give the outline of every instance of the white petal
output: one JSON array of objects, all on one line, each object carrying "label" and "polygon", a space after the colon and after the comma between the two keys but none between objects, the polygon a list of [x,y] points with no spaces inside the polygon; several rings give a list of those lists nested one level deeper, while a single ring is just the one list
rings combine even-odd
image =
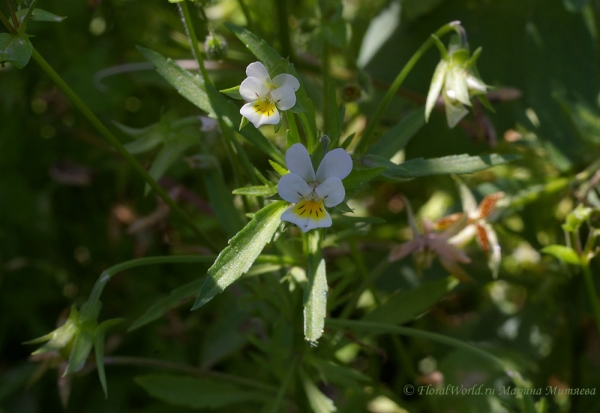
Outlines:
[{"label": "white petal", "polygon": [[246,71],[246,75],[249,77],[253,77],[259,80],[264,83],[271,83],[271,79],[267,70],[263,64],[259,62],[253,62],[247,66]]},{"label": "white petal", "polygon": [[293,107],[296,102],[296,98],[295,93],[289,86],[284,86],[277,89],[270,91],[272,100],[275,102],[278,109],[283,110],[287,110]]},{"label": "white petal", "polygon": [[341,180],[337,177],[333,177],[328,179],[315,188],[315,191],[319,197],[319,198],[323,200],[326,207],[331,207],[335,206],[339,204],[344,200],[345,194],[345,190]]},{"label": "white petal", "polygon": [[285,86],[290,87],[293,91],[297,91],[300,86],[298,79],[292,75],[288,74],[279,74],[272,79],[272,83],[278,88]]},{"label": "white petal", "polygon": [[255,103],[246,103],[240,110],[240,114],[245,117],[257,128],[263,125],[268,124],[278,124],[280,120],[280,115],[276,108],[269,114],[261,113],[256,111],[255,106],[254,108]]},{"label": "white petal", "polygon": [[335,177],[342,179],[346,178],[350,173],[353,166],[351,157],[343,148],[338,148],[326,153],[317,170],[316,177],[318,182],[323,182],[330,178]]},{"label": "white petal", "polygon": [[456,101],[452,102],[451,100],[446,98],[446,94],[443,94],[444,101],[447,120],[448,126],[452,128],[469,112],[461,103]]},{"label": "white petal", "polygon": [[277,187],[278,192],[281,197],[286,201],[296,203],[302,200],[306,196],[310,194],[312,190],[304,180],[299,176],[293,173],[290,173],[283,176],[279,181]]},{"label": "white petal", "polygon": [[465,105],[470,106],[471,104],[466,79],[467,75],[466,71],[459,66],[453,66],[447,72],[444,87],[445,92],[449,98],[456,100]]},{"label": "white petal", "polygon": [[286,153],[286,165],[289,170],[300,177],[307,182],[315,182],[315,174],[307,149],[302,144],[298,143],[291,146]]},{"label": "white petal", "polygon": [[434,72],[429,91],[427,96],[425,114],[425,118],[426,122],[428,121],[430,114],[434,107],[437,101],[443,86],[446,72],[447,68],[447,64],[445,60],[441,60],[438,64]]},{"label": "white petal", "polygon": [[330,216],[327,211],[324,211],[324,216],[321,220],[316,220],[309,217],[301,217],[296,214],[293,210],[296,206],[292,206],[282,214],[281,219],[283,221],[292,223],[298,226],[304,233],[310,230],[317,228],[324,228],[332,226],[332,221]]},{"label": "white petal", "polygon": [[254,77],[249,77],[244,80],[241,84],[239,90],[240,95],[248,102],[252,102],[257,100],[262,97],[266,96],[268,92],[267,88],[262,81]]}]

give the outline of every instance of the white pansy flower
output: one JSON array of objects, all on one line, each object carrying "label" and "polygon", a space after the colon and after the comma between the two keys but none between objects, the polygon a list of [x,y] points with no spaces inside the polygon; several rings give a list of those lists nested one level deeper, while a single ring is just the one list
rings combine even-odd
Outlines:
[{"label": "white pansy flower", "polygon": [[286,164],[290,172],[280,179],[277,188],[279,194],[285,201],[296,203],[282,214],[281,220],[295,224],[304,232],[317,228],[331,227],[332,223],[331,217],[324,207],[333,207],[341,203],[345,197],[345,191],[342,180],[350,174],[353,165],[350,155],[342,148],[335,149],[325,154],[315,174],[307,149],[301,144],[297,143],[290,147],[286,154]]},{"label": "white pansy flower", "polygon": [[287,110],[292,108],[296,102],[296,97],[295,93],[300,87],[299,81],[293,76],[288,74],[280,74],[271,79],[267,70],[263,64],[259,62],[254,62],[247,66],[246,71],[247,77],[241,84],[239,90],[240,95],[249,103],[245,104],[240,110],[240,114],[253,123],[256,128],[266,124],[278,124],[280,120],[279,110]]}]

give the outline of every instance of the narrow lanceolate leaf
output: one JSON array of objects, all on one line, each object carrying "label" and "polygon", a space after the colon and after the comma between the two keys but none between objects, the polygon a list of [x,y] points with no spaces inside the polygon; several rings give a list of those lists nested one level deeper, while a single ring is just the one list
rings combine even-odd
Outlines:
[{"label": "narrow lanceolate leaf", "polygon": [[208,302],[217,294],[221,292],[245,273],[254,262],[263,249],[271,240],[280,223],[280,218],[289,203],[283,201],[279,201],[271,204],[258,211],[250,222],[230,240],[229,245],[220,253],[215,262],[208,271],[208,276],[197,298],[192,310],[199,308]]},{"label": "narrow lanceolate leaf", "polygon": [[397,124],[389,130],[373,145],[368,153],[390,159],[399,151],[403,149],[417,132],[423,127],[425,121],[423,109],[422,108],[413,111],[404,118]]},{"label": "narrow lanceolate leaf", "polygon": [[196,409],[216,409],[235,404],[267,399],[266,396],[254,391],[244,391],[232,384],[213,378],[198,378],[170,375],[144,375],[135,378],[135,382],[143,388],[149,395],[172,405],[188,407]]},{"label": "narrow lanceolate leaf", "polygon": [[309,232],[307,236],[308,240],[308,284],[304,296],[304,329],[305,339],[311,343],[315,344],[322,335],[326,316],[327,292],[328,289],[326,275],[326,268],[321,249],[320,230]]},{"label": "narrow lanceolate leaf", "polygon": [[277,193],[277,187],[270,185],[263,185],[261,186],[256,186],[244,187],[233,190],[233,194],[237,195],[254,196],[270,196]]},{"label": "narrow lanceolate leaf", "polygon": [[333,413],[337,411],[337,410],[332,400],[325,396],[313,382],[304,372],[302,369],[299,370],[301,379],[307,398],[312,409],[312,412],[317,413]]},{"label": "narrow lanceolate leaf", "polygon": [[384,303],[368,314],[364,318],[365,321],[390,324],[402,324],[412,320],[425,312],[459,284],[458,280],[453,277],[442,279],[424,284],[414,290],[406,291],[402,291],[394,295]]},{"label": "narrow lanceolate leaf", "polygon": [[[31,20],[34,21],[57,22],[61,22],[67,18],[64,16],[59,16],[49,12],[42,9],[34,8],[31,15]],[[21,10],[14,12],[20,22],[22,23],[29,9],[21,9]]]},{"label": "narrow lanceolate leaf", "polygon": [[504,164],[520,158],[519,156],[515,155],[494,154],[477,156],[470,156],[466,154],[442,157],[440,158],[424,159],[420,158],[412,159],[401,164],[395,164],[384,158],[373,155],[366,155],[361,158],[361,161],[364,165],[372,167],[388,167],[383,175],[389,178],[398,179],[408,179],[433,175],[460,174],[465,174],[472,173],[487,169],[494,166]]},{"label": "narrow lanceolate leaf", "polygon": [[563,261],[566,263],[576,265],[582,265],[579,257],[577,254],[572,248],[561,245],[551,245],[546,247],[541,250],[543,253],[551,255],[558,259]]},{"label": "narrow lanceolate leaf", "polygon": [[[139,47],[140,51],[149,62],[153,64],[160,75],[175,88],[184,97],[201,109],[214,117],[219,113],[228,127],[236,131],[242,118],[237,107],[212,86],[205,84],[201,77],[197,76],[182,68],[175,62],[151,50]],[[241,135],[277,162],[284,163],[284,158],[281,152],[256,128],[245,128],[240,131]]]},{"label": "narrow lanceolate leaf", "polygon": [[[288,73],[300,79],[293,66],[285,61],[285,59],[279,53],[263,40],[260,39],[251,32],[243,28],[230,24],[225,23],[226,27],[234,33],[246,46],[255,56],[257,59],[263,63],[272,77],[283,72]],[[297,102],[296,106],[302,107],[308,114],[309,123],[312,134],[316,137],[316,129],[314,105],[307,95],[304,87],[301,87],[296,93]]]}]

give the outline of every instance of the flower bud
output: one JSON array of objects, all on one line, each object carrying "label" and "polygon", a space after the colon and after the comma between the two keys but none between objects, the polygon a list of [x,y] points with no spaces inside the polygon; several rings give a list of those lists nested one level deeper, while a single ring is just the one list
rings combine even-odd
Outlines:
[{"label": "flower bud", "polygon": [[220,35],[211,33],[206,37],[204,45],[206,57],[210,60],[219,60],[223,59],[226,55],[228,50],[228,46],[226,40]]},{"label": "flower bud", "polygon": [[442,52],[443,57],[434,72],[427,98],[425,115],[427,120],[441,93],[449,127],[453,128],[468,112],[467,107],[471,106],[471,97],[477,96],[483,105],[491,109],[490,105],[485,96],[488,87],[479,77],[475,64],[481,50],[479,48],[470,58],[468,51],[465,47],[451,42],[448,50],[438,41],[438,46]]}]

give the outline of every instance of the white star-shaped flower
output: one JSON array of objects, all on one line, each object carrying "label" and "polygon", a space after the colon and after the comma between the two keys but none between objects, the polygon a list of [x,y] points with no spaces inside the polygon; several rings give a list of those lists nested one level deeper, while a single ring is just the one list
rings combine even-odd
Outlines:
[{"label": "white star-shaped flower", "polygon": [[266,124],[278,124],[280,120],[279,110],[285,111],[292,108],[296,102],[296,97],[295,93],[300,87],[299,81],[293,76],[289,74],[280,74],[271,79],[267,70],[263,64],[259,62],[254,62],[247,66],[246,71],[247,77],[241,84],[239,90],[240,95],[248,102],[240,110],[240,114],[253,123],[256,128]]},{"label": "white star-shaped flower", "polygon": [[280,179],[277,188],[279,194],[285,201],[296,203],[282,214],[281,220],[295,224],[304,232],[317,228],[324,228],[332,225],[332,219],[324,207],[333,207],[341,203],[345,197],[345,191],[342,180],[350,174],[353,166],[351,156],[342,147],[326,153],[315,174],[307,149],[301,144],[297,143],[290,147],[286,154],[286,164],[290,172]]}]

